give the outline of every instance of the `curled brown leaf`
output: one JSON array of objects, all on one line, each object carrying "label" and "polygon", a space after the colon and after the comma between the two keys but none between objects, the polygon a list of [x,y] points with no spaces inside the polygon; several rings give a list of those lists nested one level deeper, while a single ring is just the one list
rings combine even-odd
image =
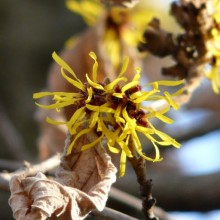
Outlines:
[{"label": "curled brown leaf", "polygon": [[112,163],[109,155],[105,151],[101,145],[92,148],[86,151],[81,151],[82,145],[92,141],[92,139],[97,138],[96,133],[91,133],[79,139],[75,146],[76,146],[70,155],[68,156],[64,153],[61,164],[57,172],[57,180],[48,179],[44,174],[39,173],[34,177],[15,176],[11,179],[10,184],[11,196],[9,200],[9,203],[13,211],[13,215],[16,220],[21,220],[35,219],[44,220],[48,219],[52,220],[57,219],[66,219],[64,220],[73,219],[77,220],[84,219],[94,208],[101,212],[104,208],[107,200],[111,185],[115,182],[117,169],[115,167]]}]

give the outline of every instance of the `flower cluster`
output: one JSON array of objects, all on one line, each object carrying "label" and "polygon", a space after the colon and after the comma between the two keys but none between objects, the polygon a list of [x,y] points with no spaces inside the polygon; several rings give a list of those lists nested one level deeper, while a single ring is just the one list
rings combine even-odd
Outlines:
[{"label": "flower cluster", "polygon": [[66,4],[67,8],[77,14],[81,15],[88,25],[92,26],[98,22],[101,17],[102,21],[103,29],[102,42],[102,46],[105,50],[109,57],[112,64],[116,69],[119,67],[124,44],[128,46],[135,47],[139,41],[142,41],[142,34],[147,24],[154,15],[155,17],[155,12],[144,5],[144,1],[142,1],[133,8],[119,7],[106,7],[98,1],[94,0],[66,0]]},{"label": "flower cluster", "polygon": [[214,20],[214,26],[211,31],[211,40],[212,41],[208,42],[208,50],[212,57],[211,66],[210,70],[206,72],[207,78],[211,80],[213,89],[215,93],[219,93],[220,89],[220,4],[219,0],[214,0],[214,6],[215,12],[213,16]]},{"label": "flower cluster", "polygon": [[[172,98],[181,93],[183,89],[180,89],[172,95],[167,91],[161,94],[159,86],[177,86],[183,83],[183,81],[157,81],[144,86],[152,89],[148,91],[143,91],[140,85],[140,68],[136,68],[136,74],[131,82],[126,83],[128,79],[124,76],[129,62],[128,56],[125,58],[120,72],[117,78],[110,82],[106,79],[103,83],[97,82],[97,72],[98,64],[96,55],[92,52],[89,54],[94,61],[92,79],[86,74],[87,82],[83,83],[79,80],[72,69],[54,52],[52,56],[61,68],[61,75],[79,91],[78,93],[58,92],[41,92],[33,94],[34,99],[38,99],[47,96],[51,96],[54,103],[50,105],[43,105],[36,103],[39,107],[58,110],[64,107],[73,105],[78,108],[67,122],[57,122],[47,117],[48,122],[54,124],[66,124],[70,133],[74,137],[66,153],[70,154],[78,138],[92,131],[96,131],[99,137],[93,142],[82,146],[82,150],[88,149],[96,145],[104,138],[106,139],[108,148],[112,153],[120,153],[120,176],[124,176],[125,168],[126,158],[138,155],[149,161],[161,161],[158,145],[168,146],[172,145],[178,148],[180,144],[166,134],[156,129],[150,121],[151,118],[155,117],[166,123],[173,123],[171,119],[164,115],[171,107],[178,110],[178,106]],[[151,158],[143,153],[142,146],[138,133],[142,133],[145,137],[151,141],[155,150],[155,157]],[[157,111],[149,106],[142,104],[147,101],[154,101],[157,100],[164,100],[166,104],[164,108]],[[88,127],[79,131],[78,127],[84,123],[88,123]]]}]

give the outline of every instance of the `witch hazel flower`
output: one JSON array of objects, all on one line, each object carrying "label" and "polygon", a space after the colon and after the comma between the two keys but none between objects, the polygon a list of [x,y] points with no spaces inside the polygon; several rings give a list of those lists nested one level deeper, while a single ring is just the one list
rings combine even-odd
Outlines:
[{"label": "witch hazel flower", "polygon": [[[173,95],[166,91],[161,93],[160,88],[164,86],[178,86],[184,83],[184,80],[174,81],[158,81],[142,86],[140,85],[141,69],[136,67],[134,78],[129,82],[125,75],[129,61],[129,57],[125,57],[121,70],[116,79],[110,82],[107,78],[102,82],[97,82],[97,77],[98,61],[95,53],[90,52],[90,56],[94,61],[92,75],[91,79],[86,73],[86,82],[81,82],[69,65],[64,61],[54,52],[52,57],[61,68],[61,75],[79,92],[40,92],[33,95],[33,99],[39,99],[46,96],[50,96],[53,103],[49,105],[44,105],[36,102],[39,107],[46,109],[56,109],[57,111],[68,106],[72,106],[76,109],[68,121],[55,121],[50,118],[46,118],[47,122],[55,125],[66,124],[69,132],[73,138],[67,149],[67,155],[70,155],[78,139],[85,135],[95,131],[98,135],[97,139],[90,143],[85,144],[81,149],[83,151],[95,146],[105,140],[107,146],[110,152],[120,154],[120,169],[119,176],[123,176],[126,168],[126,161],[127,157],[139,156],[149,161],[155,162],[163,160],[160,155],[159,146],[172,146],[179,148],[180,144],[175,140],[165,133],[155,128],[151,122],[151,118],[157,118],[166,123],[170,124],[174,121],[164,114],[171,108],[178,109],[178,104],[174,101],[173,97],[182,93],[183,89],[179,89]],[[141,134],[151,142],[155,150],[155,157],[153,158],[145,154],[138,134]],[[167,104],[159,110],[153,109],[147,102],[151,103],[158,100],[164,100]],[[83,129],[78,130],[83,124],[89,125]],[[141,89],[148,87],[147,91]]]},{"label": "witch hazel flower", "polygon": [[208,71],[206,71],[206,75],[209,80],[211,81],[214,92],[218,94],[220,91],[220,4],[219,0],[214,0],[214,3],[213,1],[215,11],[213,14],[214,26],[211,30],[211,35],[210,39],[207,44],[208,53],[210,54],[212,58],[210,63],[210,67]]}]

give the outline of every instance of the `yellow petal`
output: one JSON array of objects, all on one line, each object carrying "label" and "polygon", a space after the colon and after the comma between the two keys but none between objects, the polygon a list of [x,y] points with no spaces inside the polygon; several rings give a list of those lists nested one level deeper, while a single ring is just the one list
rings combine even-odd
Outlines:
[{"label": "yellow petal", "polygon": [[163,132],[160,131],[155,129],[155,134],[157,134],[161,139],[165,141],[165,143],[168,142],[166,143],[170,143],[170,145],[174,145],[172,146],[179,148],[181,145],[173,139],[168,135]]},{"label": "yellow petal", "polygon": [[98,18],[101,14],[103,10],[103,9],[102,5],[98,2],[94,1],[81,1],[71,0],[67,0],[66,3],[67,8],[74,12],[79,14],[80,15],[81,15],[88,25],[94,25]]},{"label": "yellow petal", "polygon": [[136,125],[136,119],[132,118],[130,118],[127,112],[126,108],[125,107],[122,111],[122,114],[124,118],[132,129],[135,129]]},{"label": "yellow petal", "polygon": [[117,78],[107,85],[105,86],[105,90],[108,91],[114,90],[113,89],[120,81],[122,81],[126,82],[127,80],[127,78],[125,77],[120,77],[118,78]]},{"label": "yellow petal", "polygon": [[152,96],[156,93],[160,91],[155,89],[149,92],[142,92],[142,95],[140,96],[135,99],[135,93],[130,97],[135,100],[132,101],[135,103],[141,103],[141,102],[149,100],[150,99],[148,98]]},{"label": "yellow petal", "polygon": [[140,126],[137,125],[136,128],[137,131],[142,133],[145,134],[153,134],[154,132],[151,128]]},{"label": "yellow petal", "polygon": [[122,77],[122,75],[126,72],[129,62],[129,58],[127,55],[124,59],[121,70],[119,74],[118,78]]},{"label": "yellow petal", "polygon": [[34,93],[33,95],[33,99],[37,99],[47,96],[54,96],[54,93],[52,92],[37,92],[39,93]]},{"label": "yellow petal", "polygon": [[119,153],[120,151],[118,148],[114,147],[107,143],[108,148],[110,152],[115,153]]},{"label": "yellow petal", "polygon": [[87,73],[86,76],[86,78],[88,83],[93,87],[97,89],[101,90],[105,91],[104,90],[103,86],[97,83],[92,81],[89,77]]},{"label": "yellow petal", "polygon": [[68,147],[67,151],[67,155],[71,154],[73,148],[77,140],[83,135],[91,132],[93,130],[91,128],[87,128],[87,129],[82,130],[78,133],[77,134],[74,138],[74,139],[70,145]]},{"label": "yellow petal", "polygon": [[55,53],[57,52],[53,52],[52,56],[53,58],[57,63],[58,64],[65,70],[69,72],[76,80],[82,84],[82,83],[77,77],[74,72],[68,64]]},{"label": "yellow petal", "polygon": [[154,111],[150,111],[152,112],[148,114],[147,117],[149,118],[156,117],[162,121],[168,124],[172,124],[174,121],[170,118],[164,115],[159,112]]},{"label": "yellow petal", "polygon": [[133,139],[133,141],[135,149],[139,155],[145,159],[146,160],[154,162],[153,161],[155,160],[151,158],[146,156],[147,155],[144,155],[141,148],[139,148],[141,147],[137,145],[139,144],[137,144],[135,139]]},{"label": "yellow petal", "polygon": [[90,122],[91,120],[89,127],[92,128],[95,126],[98,121],[99,112],[95,111],[97,112],[93,112],[90,117]]},{"label": "yellow petal", "polygon": [[91,101],[93,93],[93,91],[92,87],[88,87],[90,88],[87,88],[87,92],[88,96],[87,101],[86,99],[85,103],[89,103]]},{"label": "yellow petal", "polygon": [[120,164],[119,173],[119,177],[123,177],[125,173],[126,165],[126,153],[122,150],[120,158]]},{"label": "yellow petal", "polygon": [[114,117],[116,121],[118,124],[123,123],[124,124],[125,123],[125,119],[121,117],[121,107],[122,109],[121,105],[118,105],[118,106],[114,114]]},{"label": "yellow petal", "polygon": [[[124,151],[127,157],[133,157],[133,156],[129,148],[125,142],[123,141],[119,141],[121,142],[116,142],[118,143],[122,150],[123,151]],[[129,137],[128,135],[127,139]]]},{"label": "yellow petal", "polygon": [[185,88],[184,87],[178,90],[174,93],[173,92],[172,96],[177,96],[181,94],[185,91]]},{"label": "yellow petal", "polygon": [[81,150],[84,151],[90,149],[90,148],[96,146],[94,145],[98,145],[101,141],[103,137],[103,135],[101,135],[101,136],[91,143],[87,144],[82,146]]},{"label": "yellow petal", "polygon": [[176,110],[180,109],[179,108],[179,105],[177,103],[176,104],[174,100],[172,100],[172,96],[166,91],[165,93],[164,91],[164,94],[168,103]]},{"label": "yellow petal", "polygon": [[94,60],[93,71],[92,77],[93,75],[93,81],[96,82],[97,82],[97,72],[98,66],[97,57],[95,53],[94,52],[90,52],[89,54],[92,59]]},{"label": "yellow petal", "polygon": [[64,78],[71,84],[77,88],[83,91],[85,91],[85,87],[82,83],[75,80],[74,80],[68,76],[67,75],[64,71],[64,69],[61,69],[61,73],[63,77]]},{"label": "yellow petal", "polygon": [[66,124],[66,122],[56,121],[55,121],[52,119],[48,117],[47,116],[46,121],[49,123],[55,125],[62,125]]},{"label": "yellow petal", "polygon": [[122,94],[123,93],[127,90],[135,86],[139,85],[140,82],[138,81],[133,81],[129,83],[122,87],[121,92],[122,90]]},{"label": "yellow petal", "polygon": [[85,115],[83,114],[85,111],[85,106],[82,107],[76,110],[70,119],[67,123],[68,128],[71,134],[75,134],[76,130],[73,130],[73,126],[76,122],[77,121],[81,119],[82,115]]},{"label": "yellow petal", "polygon": [[186,81],[184,80],[179,80],[175,81],[157,81],[158,85],[165,86],[177,86],[182,84]]},{"label": "yellow petal", "polygon": [[86,103],[86,108],[93,111],[98,112],[113,113],[116,111],[110,107],[108,107],[108,103],[106,103],[100,106],[98,106],[87,104]]},{"label": "yellow petal", "polygon": [[49,105],[43,105],[35,102],[35,104],[41,108],[46,109],[58,109],[68,106],[72,104],[75,104],[73,100],[73,103],[67,102],[60,103],[56,103]]},{"label": "yellow petal", "polygon": [[162,159],[160,156],[160,152],[158,146],[153,142],[151,143],[153,144],[155,151],[155,157],[154,162],[161,161]]}]

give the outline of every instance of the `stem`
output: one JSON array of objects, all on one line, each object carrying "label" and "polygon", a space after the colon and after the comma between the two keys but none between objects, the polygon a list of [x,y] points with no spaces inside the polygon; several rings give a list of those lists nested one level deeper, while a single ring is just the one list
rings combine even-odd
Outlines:
[{"label": "stem", "polygon": [[140,186],[140,192],[142,199],[142,210],[144,214],[144,219],[147,220],[158,220],[158,218],[154,215],[153,210],[154,207],[156,203],[156,199],[152,197],[152,181],[151,179],[147,179],[146,172],[146,160],[145,162],[144,158],[140,157],[138,158],[134,157],[129,159],[134,169],[137,179],[138,182]]}]

